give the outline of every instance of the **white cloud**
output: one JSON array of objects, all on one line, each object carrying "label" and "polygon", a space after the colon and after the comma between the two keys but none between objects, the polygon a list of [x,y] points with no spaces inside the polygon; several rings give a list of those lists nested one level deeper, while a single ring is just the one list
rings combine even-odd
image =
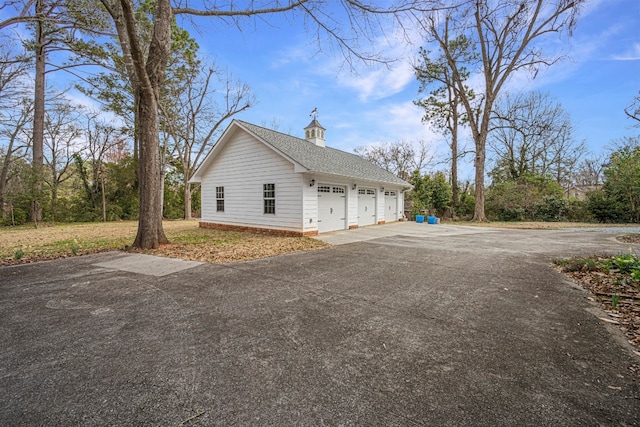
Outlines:
[{"label": "white cloud", "polygon": [[634,43],[631,48],[626,51],[620,55],[614,55],[612,59],[622,61],[630,61],[628,60],[635,61],[640,60],[640,43]]},{"label": "white cloud", "polygon": [[313,64],[313,61],[310,61],[308,46],[297,43],[297,44],[278,50],[276,54],[271,58],[269,65],[271,69],[278,69],[297,64],[304,64],[306,65]]},{"label": "white cloud", "polygon": [[415,45],[412,41],[421,39],[418,28],[413,28],[407,23],[401,27],[395,23],[387,22],[382,34],[371,41],[361,40],[358,49],[362,52],[370,52],[379,54],[389,62],[383,63],[366,63],[357,61],[346,63],[344,57],[338,55],[327,58],[321,67],[315,66],[315,72],[319,75],[334,78],[339,86],[355,93],[356,98],[363,102],[381,100],[400,93],[416,80],[411,62],[415,54]]},{"label": "white cloud", "polygon": [[415,80],[413,69],[410,64],[406,62],[402,62],[401,64],[390,69],[385,67],[381,67],[361,75],[339,75],[338,82],[341,86],[346,87],[357,92],[359,100],[364,102],[383,99],[401,92],[410,84]]},{"label": "white cloud", "polygon": [[338,135],[336,140],[340,142],[340,148],[349,151],[358,146],[382,143],[396,142],[402,140],[412,142],[423,140],[429,143],[433,146],[439,144],[440,137],[427,126],[420,123],[424,111],[409,101],[396,103],[378,103],[365,109],[348,123],[337,124],[333,128]]}]

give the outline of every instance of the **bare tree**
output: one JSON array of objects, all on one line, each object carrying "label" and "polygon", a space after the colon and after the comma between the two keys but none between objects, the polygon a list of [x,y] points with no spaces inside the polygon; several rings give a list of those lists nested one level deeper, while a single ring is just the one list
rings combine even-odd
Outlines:
[{"label": "bare tree", "polygon": [[27,90],[25,82],[28,78],[27,72],[30,66],[25,55],[16,54],[11,46],[0,46],[0,121],[3,121],[8,111],[22,103]]},{"label": "bare tree", "polygon": [[429,152],[428,146],[426,142],[422,140],[416,144],[403,140],[393,143],[371,144],[371,145],[356,147],[354,150],[355,153],[404,180],[408,180],[411,175],[414,171],[422,171],[434,158]]},{"label": "bare tree", "polygon": [[596,186],[602,184],[602,178],[605,165],[606,159],[604,154],[597,154],[599,155],[594,155],[584,158],[577,166],[573,175],[573,180],[574,184],[582,186]]},{"label": "bare tree", "polygon": [[11,45],[4,45],[0,50],[0,149],[2,153],[2,159],[0,165],[0,210],[4,207],[5,189],[12,176],[10,173],[11,165],[14,160],[22,158],[27,154],[31,139],[25,134],[29,129],[29,123],[32,119],[33,103],[26,98],[27,90],[25,82],[29,65],[25,58],[14,53]]},{"label": "bare tree", "polygon": [[78,140],[83,133],[77,125],[78,121],[78,112],[75,107],[68,104],[57,104],[46,113],[44,130],[45,134],[43,156],[48,174],[45,174],[45,181],[51,190],[51,210],[52,218],[55,222],[57,211],[57,198],[60,185],[71,177],[73,173],[73,155],[80,149]]},{"label": "bare tree", "polygon": [[229,74],[215,71],[213,64],[203,70],[199,61],[192,71],[185,74],[180,86],[172,86],[180,92],[174,94],[170,97],[175,108],[169,109],[163,108],[163,112],[167,113],[165,131],[172,137],[172,151],[177,155],[182,171],[184,190],[184,219],[191,219],[191,200],[194,189],[191,188],[189,181],[196,167],[213,144],[222,127],[230,118],[254,105],[256,101],[247,85],[233,80]]},{"label": "bare tree", "polygon": [[30,128],[32,123],[33,103],[28,98],[24,98],[22,105],[16,106],[4,114],[4,118],[3,123],[0,123],[0,152],[2,156],[0,167],[0,209],[4,207],[6,189],[14,176],[11,172],[13,163],[18,160],[23,159],[29,154],[29,148],[31,144],[31,138],[32,134]]},{"label": "bare tree", "polygon": [[[102,213],[102,221],[106,223],[106,198],[105,191],[106,171],[104,164],[112,151],[121,143],[121,139],[116,127],[110,124],[99,121],[100,113],[84,113],[84,118],[86,122],[84,133],[86,144],[81,152],[77,152],[75,155],[82,183],[87,197],[93,208],[100,204]],[[98,195],[101,197],[98,203]],[[84,165],[88,164],[88,168]]]},{"label": "bare tree", "polygon": [[577,142],[573,137],[573,127],[569,116],[559,103],[553,100],[549,94],[540,92],[530,92],[526,94],[508,94],[495,106],[492,118],[492,127],[488,138],[489,152],[495,163],[492,175],[499,180],[515,180],[526,174],[541,175],[550,175],[560,184],[566,187],[570,182],[570,177],[576,164],[585,151],[584,142]]},{"label": "bare tree", "polygon": [[[540,46],[534,42],[564,30],[571,31],[575,24],[578,8],[585,0],[533,0],[529,1],[513,0],[477,0],[451,11],[430,14],[424,22],[424,27],[430,40],[434,42],[446,59],[453,78],[454,88],[467,114],[471,131],[475,144],[475,207],[473,220],[486,221],[484,209],[484,187],[487,138],[491,127],[491,115],[495,101],[512,75],[520,70],[528,70],[535,75],[540,67],[552,65],[559,60],[560,56],[545,57]],[[464,35],[478,55],[478,59],[468,62],[455,56],[448,41]],[[465,69],[482,75],[475,99],[469,98],[465,85]]]}]

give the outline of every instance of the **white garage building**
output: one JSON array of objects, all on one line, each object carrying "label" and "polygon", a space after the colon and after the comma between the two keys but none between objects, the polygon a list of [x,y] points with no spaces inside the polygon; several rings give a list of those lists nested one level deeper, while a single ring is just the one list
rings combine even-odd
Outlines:
[{"label": "white garage building", "polygon": [[411,185],[359,156],[325,146],[325,130],[315,118],[305,129],[305,140],[234,119],[192,177],[191,182],[202,184],[202,206],[201,227],[228,229],[257,229],[296,235],[310,235],[396,221],[404,217],[404,193]]}]

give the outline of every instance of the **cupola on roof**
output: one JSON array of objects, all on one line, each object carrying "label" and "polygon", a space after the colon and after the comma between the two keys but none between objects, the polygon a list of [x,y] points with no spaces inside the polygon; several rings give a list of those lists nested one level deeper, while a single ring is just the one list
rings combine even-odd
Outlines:
[{"label": "cupola on roof", "polygon": [[317,117],[317,108],[312,111],[311,115],[313,118],[309,125],[304,128],[305,134],[305,140],[311,142],[320,147],[325,147],[325,128],[318,122]]}]

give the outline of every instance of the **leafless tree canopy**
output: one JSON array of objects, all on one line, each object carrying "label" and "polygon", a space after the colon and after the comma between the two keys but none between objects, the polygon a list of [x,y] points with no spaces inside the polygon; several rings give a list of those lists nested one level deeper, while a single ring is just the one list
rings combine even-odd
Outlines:
[{"label": "leafless tree canopy", "polygon": [[570,181],[571,172],[585,151],[584,143],[575,141],[572,134],[573,128],[570,117],[560,104],[553,100],[548,93],[531,92],[526,94],[508,94],[497,104],[492,117],[492,126],[488,141],[490,156],[494,159],[495,166],[492,172],[496,180],[514,180],[526,174],[552,176],[558,183],[567,185]]},{"label": "leafless tree canopy", "polygon": [[594,155],[583,159],[574,170],[572,178],[573,184],[581,186],[596,186],[602,184],[604,166],[607,159],[603,153],[598,155]]},{"label": "leafless tree canopy", "polygon": [[231,75],[223,70],[216,70],[215,64],[204,65],[199,63],[194,69],[182,75],[183,80],[180,85],[172,85],[174,92],[170,97],[172,101],[171,106],[163,108],[162,130],[168,134],[171,140],[169,149],[179,160],[183,173],[185,209],[185,219],[191,219],[191,197],[193,193],[189,181],[194,171],[221,133],[223,124],[235,115],[252,107],[256,101],[248,85],[233,79]]},{"label": "leafless tree canopy", "polygon": [[357,147],[355,153],[404,180],[408,180],[411,175],[414,171],[419,171],[422,173],[425,167],[433,161],[433,156],[429,151],[428,144],[423,140],[413,143],[403,140],[392,143],[375,144]]}]

